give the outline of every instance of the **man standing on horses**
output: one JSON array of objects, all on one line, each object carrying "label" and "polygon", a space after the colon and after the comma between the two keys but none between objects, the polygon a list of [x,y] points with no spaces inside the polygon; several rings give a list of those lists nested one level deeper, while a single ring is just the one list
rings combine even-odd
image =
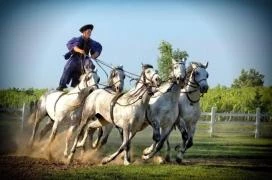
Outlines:
[{"label": "man standing on horses", "polygon": [[82,34],[82,36],[74,38],[73,38],[67,43],[67,47],[70,51],[64,55],[65,59],[69,59],[68,60],[64,68],[64,70],[62,76],[60,80],[59,86],[57,90],[61,91],[65,88],[67,88],[67,83],[68,85],[72,79],[72,81],[71,86],[74,87],[79,84],[79,80],[80,76],[84,73],[84,66],[88,64],[89,64],[89,68],[94,69],[95,67],[89,57],[89,52],[91,55],[91,59],[95,59],[101,54],[102,48],[101,43],[97,42],[90,38],[92,31],[94,26],[92,24],[88,24],[81,27],[79,30]]}]

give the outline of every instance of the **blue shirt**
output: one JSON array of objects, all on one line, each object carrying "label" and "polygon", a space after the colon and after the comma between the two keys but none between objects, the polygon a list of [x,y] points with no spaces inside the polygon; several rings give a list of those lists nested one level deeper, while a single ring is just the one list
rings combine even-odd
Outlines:
[{"label": "blue shirt", "polygon": [[[99,54],[99,56],[102,50],[102,45],[98,42],[94,40],[90,39],[88,40],[87,41],[85,45],[86,46],[85,49],[85,53],[88,54],[90,52],[91,55],[95,53],[96,52],[100,53]],[[71,51],[72,51],[75,46],[79,47],[80,49],[84,49],[84,40],[82,36],[78,37],[75,37],[68,41],[68,43],[66,45],[70,52]]]}]

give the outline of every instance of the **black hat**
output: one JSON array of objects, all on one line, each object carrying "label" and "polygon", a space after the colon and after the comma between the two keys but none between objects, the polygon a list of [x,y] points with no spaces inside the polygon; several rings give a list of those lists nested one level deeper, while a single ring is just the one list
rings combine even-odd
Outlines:
[{"label": "black hat", "polygon": [[93,26],[94,27],[92,24],[88,24],[83,26],[78,30],[82,33],[86,30],[89,29],[93,30]]}]

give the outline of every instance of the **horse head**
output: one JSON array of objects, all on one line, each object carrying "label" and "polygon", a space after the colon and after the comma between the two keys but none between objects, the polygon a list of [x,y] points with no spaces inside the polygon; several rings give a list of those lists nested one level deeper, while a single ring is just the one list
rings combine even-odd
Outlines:
[{"label": "horse head", "polygon": [[114,67],[110,73],[110,75],[108,81],[109,86],[111,86],[114,90],[114,91],[119,93],[123,91],[125,75],[122,64],[121,66]]},{"label": "horse head", "polygon": [[178,60],[172,59],[172,70],[171,75],[177,82],[179,84],[184,82],[186,75],[186,69],[185,64],[186,60],[182,59]]},{"label": "horse head", "polygon": [[191,66],[189,69],[190,72],[191,71],[190,75],[189,80],[189,84],[191,84],[191,86],[195,86],[199,87],[199,89],[201,93],[205,93],[207,92],[209,87],[207,81],[209,75],[207,71],[206,70],[208,66],[208,63],[207,63],[204,65],[200,63],[193,62],[192,61]]},{"label": "horse head", "polygon": [[92,69],[88,71],[87,70],[85,74],[81,75],[80,80],[79,86],[78,84],[79,89],[83,89],[89,87],[93,87],[98,88],[97,84],[99,83],[100,79],[100,78],[97,73],[97,70],[96,69],[92,70]]},{"label": "horse head", "polygon": [[142,71],[141,80],[143,83],[148,85],[151,86],[159,87],[161,82],[161,79],[158,73],[158,71],[154,70],[152,65],[146,64],[144,65],[142,65]]}]

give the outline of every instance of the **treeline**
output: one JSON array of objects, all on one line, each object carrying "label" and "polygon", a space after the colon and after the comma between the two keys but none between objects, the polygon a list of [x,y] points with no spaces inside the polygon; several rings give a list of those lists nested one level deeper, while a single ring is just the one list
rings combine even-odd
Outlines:
[{"label": "treeline", "polygon": [[27,89],[11,88],[9,89],[1,89],[0,92],[0,107],[3,108],[21,108],[23,105],[23,103],[29,103],[29,102],[37,100],[41,95],[47,91],[47,89],[35,89],[31,88]]},{"label": "treeline", "polygon": [[[248,112],[252,113],[256,112],[256,108],[260,107],[262,112],[272,113],[272,87],[252,87],[234,88],[230,88],[223,86],[217,86],[217,87],[209,89],[208,93],[207,93],[202,97],[200,102],[201,106],[202,112],[210,112],[212,107],[217,107],[217,112]],[[22,107],[23,103],[27,103],[31,101],[36,100],[44,93],[48,90],[46,89],[32,89],[34,88],[27,89],[23,89],[14,88],[10,89],[4,89],[0,90],[0,107],[9,108],[18,108]]]},{"label": "treeline", "polygon": [[223,86],[219,86],[208,90],[208,93],[204,95],[201,99],[201,107],[203,112],[210,112],[212,107],[217,107],[217,112],[247,112],[252,113],[256,112],[257,107],[261,108],[261,112],[272,113],[272,87],[250,87],[234,88],[230,88]]}]

